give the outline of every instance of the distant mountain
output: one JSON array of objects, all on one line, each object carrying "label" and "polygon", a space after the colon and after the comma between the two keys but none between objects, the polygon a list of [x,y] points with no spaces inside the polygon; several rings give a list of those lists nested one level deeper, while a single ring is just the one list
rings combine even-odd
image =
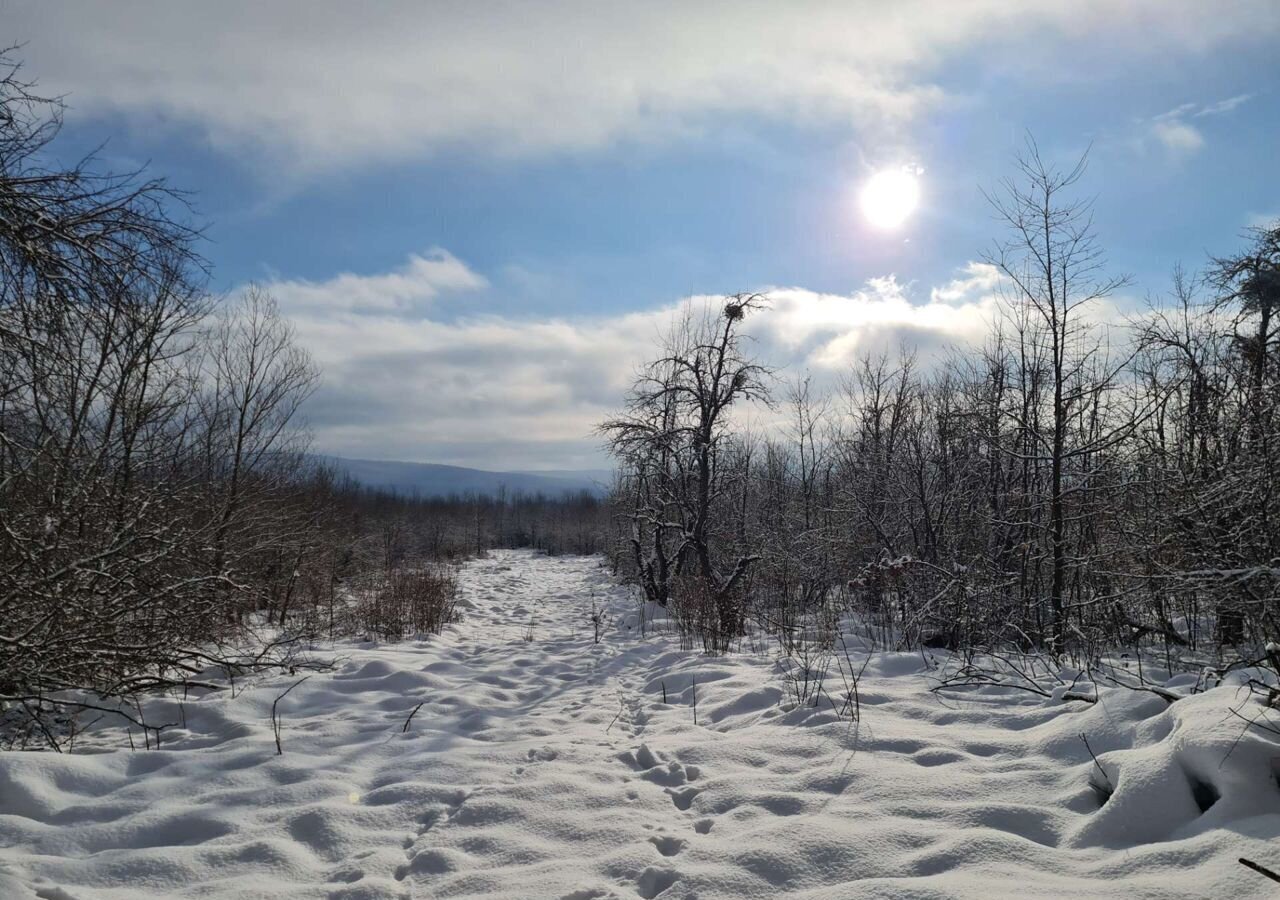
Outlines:
[{"label": "distant mountain", "polygon": [[324,457],[325,461],[365,486],[393,491],[401,495],[439,496],[474,494],[495,496],[504,486],[508,495],[516,493],[556,496],[586,490],[602,497],[607,492],[612,476],[609,470],[571,470],[500,472],[437,464],[395,461]]}]

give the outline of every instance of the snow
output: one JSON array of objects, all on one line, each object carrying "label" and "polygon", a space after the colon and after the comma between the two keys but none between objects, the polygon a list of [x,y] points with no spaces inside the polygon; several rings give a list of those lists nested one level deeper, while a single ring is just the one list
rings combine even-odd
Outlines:
[{"label": "snow", "polygon": [[[1280,791],[1276,782],[1277,743],[1230,712],[1256,703],[1242,687],[1245,676],[1170,704],[1152,694],[1104,686],[1093,705],[998,686],[934,693],[939,655],[876,653],[862,675],[860,724],[838,718],[831,708],[791,708],[778,668],[767,654],[700,655],[652,621],[641,637],[635,603],[593,560],[503,551],[468,564],[461,577],[465,620],[439,637],[396,644],[348,643],[334,649],[335,669],[312,676],[281,701],[283,755],[276,755],[270,705],[302,672],[188,700],[153,700],[147,719],[186,723],[164,731],[161,750],[130,750],[123,730],[105,721],[81,738],[74,754],[0,754],[0,897],[69,900],[166,897],[261,898],[507,897],[511,898],[948,897],[1265,897],[1277,885],[1235,861],[1241,855],[1273,868],[1280,864]],[[590,619],[593,602],[608,610],[611,621],[595,644]],[[1113,792],[1099,807],[1100,765]]]}]

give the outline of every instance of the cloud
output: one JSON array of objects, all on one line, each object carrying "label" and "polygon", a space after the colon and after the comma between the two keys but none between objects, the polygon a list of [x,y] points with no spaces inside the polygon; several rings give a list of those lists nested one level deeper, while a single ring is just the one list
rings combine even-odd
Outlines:
[{"label": "cloud", "polygon": [[365,313],[383,311],[406,311],[447,292],[475,291],[488,286],[488,282],[448,252],[434,247],[424,255],[412,254],[405,265],[392,272],[369,276],[344,273],[323,282],[300,280],[276,281],[271,284],[271,290],[285,310],[296,313],[304,311],[327,313],[342,311]]},{"label": "cloud", "polygon": [[961,276],[933,289],[930,294],[932,302],[947,304],[964,304],[993,294],[1003,279],[1003,275],[997,267],[991,263],[971,261],[961,270]]},{"label": "cloud", "polygon": [[1150,134],[1167,150],[1178,155],[1191,155],[1202,149],[1207,142],[1201,129],[1186,120],[1192,118],[1201,119],[1229,114],[1252,98],[1253,94],[1242,94],[1207,104],[1185,103],[1150,120]]},{"label": "cloud", "polygon": [[[936,298],[949,289],[931,291],[929,302],[918,303],[894,276],[870,279],[864,288],[847,295],[815,292],[800,288],[776,288],[766,291],[771,306],[749,323],[747,331],[759,340],[768,359],[793,367],[834,374],[847,370],[864,351],[896,351],[900,343],[923,344],[939,350],[946,344],[980,340],[986,334],[998,301],[993,293],[976,291],[941,302]],[[961,279],[972,288],[971,279]]]},{"label": "cloud", "polygon": [[1231,112],[1252,98],[1252,93],[1238,95],[1207,105],[1195,112],[1195,117],[1203,117],[1223,114]]},{"label": "cloud", "polygon": [[1195,127],[1179,119],[1153,122],[1152,131],[1155,138],[1167,149],[1176,153],[1189,154],[1197,152],[1205,145],[1204,135]]},{"label": "cloud", "polygon": [[[274,281],[266,284],[296,326],[299,338],[325,370],[321,388],[306,409],[321,450],[342,455],[440,462],[496,468],[589,467],[602,461],[594,426],[617,408],[638,366],[654,354],[659,336],[683,308],[678,302],[626,314],[578,318],[497,316],[475,313],[448,319],[432,307],[406,307],[405,296],[442,298],[479,289],[484,279],[446,252],[438,250],[388,274],[363,276],[344,274],[324,282]],[[820,293],[793,286],[768,289],[769,307],[749,320],[747,330],[759,355],[772,365],[814,373],[820,381],[832,382],[865,351],[895,351],[902,340],[928,351],[983,337],[996,306],[994,272],[982,263],[970,263],[950,282],[924,294],[922,303],[893,276],[875,279],[850,294]],[[724,298],[704,295],[691,302],[719,305]]]},{"label": "cloud", "polygon": [[336,0],[228,0],[214,4],[189,0],[59,0],[8,0],[4,24],[46,92],[66,93],[79,114],[125,115],[139,124],[185,128],[224,151],[296,176],[357,162],[418,157],[452,149],[501,156],[592,150],[620,141],[669,141],[711,132],[726,115],[852,127],[891,135],[946,98],[940,76],[957,58],[1009,61],[1008,49],[1034,38],[1037,60],[1061,71],[1073,62],[1072,44],[1105,33],[1127,65],[1176,53],[1199,53],[1244,35],[1259,40],[1280,26],[1268,0],[1236,0],[1232,14],[1197,0],[1083,0],[1073,4],[1026,3],[1019,0],[860,2],[821,0],[784,6],[773,2],[577,2],[420,3],[415,0],[359,4]]}]

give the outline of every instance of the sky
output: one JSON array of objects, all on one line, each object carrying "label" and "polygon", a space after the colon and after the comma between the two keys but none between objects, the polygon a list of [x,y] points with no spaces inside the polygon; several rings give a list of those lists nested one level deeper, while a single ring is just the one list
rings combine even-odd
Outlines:
[{"label": "sky", "polygon": [[[25,75],[69,107],[55,152],[70,159],[96,148],[104,168],[142,166],[191,192],[216,292],[230,298],[254,281],[275,295],[325,374],[305,413],[322,453],[520,470],[598,468],[606,460],[592,427],[611,412],[683,298],[765,290],[774,301],[751,327],[761,353],[790,376],[837,377],[861,353],[909,342],[937,348],[979,338],[994,311],[996,278],[982,257],[1001,232],[983,195],[1007,175],[1029,134],[1049,160],[1068,166],[1089,151],[1081,196],[1095,198],[1094,220],[1111,271],[1133,276],[1118,311],[1167,291],[1170,269],[1240,248],[1244,229],[1280,217],[1275,161],[1280,121],[1280,6],[1272,0],[1080,0],[1071,4],[992,0],[936,2],[421,2],[0,0],[0,42],[19,44]],[[882,171],[913,173],[920,203],[897,227],[878,227],[859,202],[868,180]]]}]

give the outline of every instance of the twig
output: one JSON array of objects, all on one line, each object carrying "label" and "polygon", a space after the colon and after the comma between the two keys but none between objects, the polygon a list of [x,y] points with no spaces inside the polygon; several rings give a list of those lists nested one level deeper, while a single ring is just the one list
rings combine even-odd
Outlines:
[{"label": "twig", "polygon": [[1088,741],[1086,734],[1082,733],[1079,736],[1084,744],[1092,759],[1095,766],[1101,774],[1105,782],[1106,792],[1106,799],[1115,793],[1115,788],[1105,770],[1101,765],[1097,757],[1094,753]]},{"label": "twig", "polygon": [[692,698],[693,720],[694,724],[697,725],[697,703],[696,680],[696,672],[692,677]]},{"label": "twig", "polygon": [[281,739],[281,724],[277,712],[278,703],[285,697],[295,688],[310,678],[310,674],[300,679],[275,698],[272,706],[271,717],[277,752],[277,756],[283,754]]},{"label": "twig", "polygon": [[413,709],[407,718],[402,728],[402,733],[407,733],[412,719],[425,703],[425,701],[422,701]]},{"label": "twig", "polygon": [[619,695],[619,709],[606,729],[606,735],[608,733],[620,717],[624,707],[624,699],[620,690]]},{"label": "twig", "polygon": [[40,730],[48,743],[57,753],[62,753],[62,749],[56,738],[39,715],[39,705],[42,701],[37,697],[37,707],[36,712],[32,712],[25,699],[22,700],[22,705],[29,718]]}]

